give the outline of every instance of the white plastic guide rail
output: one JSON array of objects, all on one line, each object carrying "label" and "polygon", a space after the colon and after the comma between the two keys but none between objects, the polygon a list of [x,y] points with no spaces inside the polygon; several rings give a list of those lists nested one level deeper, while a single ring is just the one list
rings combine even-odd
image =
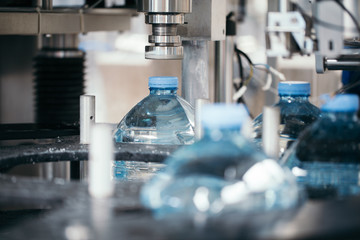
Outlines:
[{"label": "white plastic guide rail", "polygon": [[111,177],[111,170],[112,164],[114,160],[114,148],[112,134],[112,129],[109,125],[101,124],[97,124],[92,127],[91,134],[91,141],[89,151],[89,192],[93,198],[102,198],[111,197],[114,192],[114,184]]},{"label": "white plastic guide rail", "polygon": [[196,99],[195,106],[195,136],[196,140],[200,140],[202,138],[203,134],[203,130],[201,122],[201,112],[202,108],[205,104],[209,104],[211,102],[207,99]]},{"label": "white plastic guide rail", "polygon": [[263,128],[262,133],[263,149],[266,154],[270,157],[277,159],[279,158],[279,130],[278,128],[280,124],[280,109],[276,107],[272,107],[266,106],[263,111]]}]

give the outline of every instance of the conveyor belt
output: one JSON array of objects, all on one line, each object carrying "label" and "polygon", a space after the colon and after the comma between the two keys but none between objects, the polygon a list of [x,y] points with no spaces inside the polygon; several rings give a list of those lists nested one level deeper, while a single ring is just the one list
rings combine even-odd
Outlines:
[{"label": "conveyor belt", "polygon": [[[83,183],[58,181],[50,182],[4,176],[0,176],[0,215],[5,213],[10,214],[9,209],[17,207],[17,211],[24,209],[24,214],[31,214],[32,218],[25,218],[12,224],[0,221],[0,239],[122,239],[146,239],[150,240],[167,239],[360,239],[360,197],[355,197],[340,201],[310,201],[297,209],[289,211],[283,211],[244,216],[237,214],[232,214],[211,219],[203,226],[194,226],[193,221],[176,218],[161,220],[156,220],[149,211],[143,208],[139,201],[139,191],[142,183],[130,182],[117,182],[116,187],[116,195],[110,199],[100,200],[91,199],[87,192],[87,185]],[[44,211],[34,215],[35,210]]]}]

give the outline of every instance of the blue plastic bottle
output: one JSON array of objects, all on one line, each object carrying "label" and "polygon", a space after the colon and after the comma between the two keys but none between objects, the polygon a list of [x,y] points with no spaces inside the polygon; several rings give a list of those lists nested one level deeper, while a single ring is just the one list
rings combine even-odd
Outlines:
[{"label": "blue plastic bottle", "polygon": [[360,125],[356,113],[359,108],[359,100],[356,95],[348,94],[335,96],[322,106],[322,117],[309,128],[305,131],[294,145],[284,156],[282,160],[297,177],[297,181],[307,190],[310,197],[315,198],[341,197],[360,193]]},{"label": "blue plastic bottle", "polygon": [[[279,144],[280,148],[279,156],[281,156],[284,152],[298,137],[301,132],[315,121],[320,115],[320,110],[309,102],[309,97],[311,93],[310,83],[297,81],[289,81],[287,82],[280,82],[278,86],[278,92],[280,99],[274,106],[280,108],[280,124],[279,128],[280,140]],[[260,148],[262,145],[262,133],[263,117],[261,113],[259,116],[254,119],[253,124],[255,136],[254,135],[255,141]]]},{"label": "blue plastic bottle", "polygon": [[249,118],[244,105],[229,105],[219,104],[217,105],[205,105],[201,117],[205,133],[203,139],[189,146],[183,147],[166,160],[166,168],[160,172],[144,186],[141,192],[142,203],[149,208],[159,217],[164,217],[175,214],[181,216],[194,217],[198,214],[209,216],[231,212],[248,213],[293,207],[297,201],[298,193],[295,179],[287,169],[283,169],[276,161],[268,158],[261,152],[257,150],[255,145],[239,134],[244,121]]},{"label": "blue plastic bottle", "polygon": [[150,94],[129,111],[119,124],[115,136],[115,141],[120,142],[144,143],[151,144],[190,144],[194,142],[194,110],[191,105],[177,94],[178,81],[177,77],[149,77],[149,84]]},{"label": "blue plastic bottle", "polygon": [[[154,144],[192,144],[194,141],[194,110],[191,105],[177,94],[178,81],[177,77],[149,77],[149,84],[150,94],[141,101],[129,111],[119,124],[115,133],[115,142],[139,143]],[[115,178],[130,179],[131,176],[150,175],[157,171],[161,164],[154,164],[142,162],[133,162],[117,161],[115,169]]]}]

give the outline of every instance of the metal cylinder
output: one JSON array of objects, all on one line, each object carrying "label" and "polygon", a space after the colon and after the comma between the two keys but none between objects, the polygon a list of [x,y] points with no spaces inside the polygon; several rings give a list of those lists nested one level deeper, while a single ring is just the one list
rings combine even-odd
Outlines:
[{"label": "metal cylinder", "polygon": [[183,59],[183,48],[181,45],[181,41],[180,37],[177,33],[177,26],[180,24],[184,24],[184,13],[191,13],[192,4],[192,0],[138,0],[138,12],[145,12],[145,22],[148,24],[152,24],[152,34],[149,38],[149,43],[153,43],[154,45],[145,46],[145,59]]},{"label": "metal cylinder", "polygon": [[150,59],[183,59],[183,48],[181,45],[181,40],[179,35],[177,35],[177,24],[184,24],[184,15],[182,14],[167,15],[161,14],[153,14],[151,15],[146,15],[146,23],[152,24],[152,35],[149,36],[149,43],[153,43],[155,45],[147,46],[145,48],[145,58]]},{"label": "metal cylinder", "polygon": [[327,70],[342,70],[355,71],[359,70],[360,66],[360,61],[358,60],[350,61],[352,60],[346,61],[345,59],[345,61],[337,59],[325,59],[324,65]]},{"label": "metal cylinder", "polygon": [[80,97],[80,143],[83,144],[89,144],[90,142],[90,138],[91,128],[95,123],[95,96],[89,95],[83,95],[81,96]]},{"label": "metal cylinder", "polygon": [[[95,96],[87,95],[83,95],[81,96],[80,97],[80,143],[83,144],[90,144],[91,136],[91,129],[92,127],[95,123]],[[88,162],[86,161],[81,161],[80,164],[80,180],[85,181],[87,180],[88,176]]]},{"label": "metal cylinder", "polygon": [[288,2],[290,1],[286,0],[279,0],[279,12],[281,12],[286,13],[288,9],[288,4],[289,4]]},{"label": "metal cylinder", "polygon": [[145,16],[145,23],[148,24],[184,24],[185,19],[184,18],[184,14],[173,14],[169,15],[163,14],[158,14],[154,13],[156,14],[149,14]]},{"label": "metal cylinder", "polygon": [[49,162],[45,163],[39,164],[39,173],[40,178],[51,181],[52,180],[56,178],[65,180],[69,181],[71,178],[71,166],[70,162]]},{"label": "metal cylinder", "polygon": [[215,65],[214,69],[215,73],[214,72],[215,78],[215,85],[214,89],[215,93],[215,102],[222,102],[224,101],[223,97],[224,95],[222,89],[223,84],[225,81],[224,77],[226,76],[224,75],[225,69],[225,62],[226,56],[225,41],[216,41],[215,44],[215,61],[214,65]]},{"label": "metal cylinder", "polygon": [[233,89],[234,89],[233,84],[233,67],[234,47],[234,37],[232,36],[227,36],[225,42],[225,51],[226,49],[225,62],[224,82],[222,85],[222,91],[221,89],[222,95],[222,100],[226,103],[232,103]]},{"label": "metal cylinder", "polygon": [[155,13],[188,13],[192,11],[192,0],[138,0],[137,8],[138,12]]},{"label": "metal cylinder", "polygon": [[183,59],[184,51],[182,46],[146,46],[145,49],[145,57],[146,59],[165,60],[178,60]]},{"label": "metal cylinder", "polygon": [[59,49],[78,49],[78,45],[79,41],[78,36],[77,34],[54,34],[50,35],[44,35],[41,40],[42,48]]},{"label": "metal cylinder", "polygon": [[182,62],[182,97],[186,99],[188,102],[194,106],[196,99],[209,99],[209,56],[208,41],[183,41],[184,53],[184,58]]},{"label": "metal cylinder", "polygon": [[53,6],[53,0],[42,0],[42,9],[47,10],[52,10]]},{"label": "metal cylinder", "polygon": [[216,42],[215,47],[215,101],[225,103],[232,103],[233,91],[233,66],[234,44],[234,36],[227,36],[225,41],[220,41]]}]

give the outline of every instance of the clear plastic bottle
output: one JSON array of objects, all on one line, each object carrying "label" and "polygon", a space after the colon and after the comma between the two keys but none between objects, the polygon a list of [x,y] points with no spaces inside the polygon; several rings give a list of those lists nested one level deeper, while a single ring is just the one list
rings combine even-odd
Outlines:
[{"label": "clear plastic bottle", "polygon": [[[280,124],[279,128],[280,140],[279,145],[280,149],[279,157],[283,154],[297,138],[302,131],[316,120],[317,120],[320,115],[320,110],[315,106],[310,103],[308,98],[311,92],[310,83],[299,81],[290,81],[286,82],[280,82],[278,86],[278,92],[280,99],[274,106],[280,108]],[[253,120],[253,124],[255,136],[254,136],[256,144],[260,147],[262,146],[262,135],[263,115],[261,114]]]},{"label": "clear plastic bottle", "polygon": [[356,113],[359,107],[358,96],[350,94],[344,94],[335,96],[322,106],[322,117],[317,121],[301,135],[298,140],[289,150],[284,156],[282,160],[297,177],[297,181],[307,190],[308,194],[311,198],[324,198],[341,197],[360,193],[360,179],[359,175],[360,167],[360,125]]},{"label": "clear plastic bottle", "polygon": [[237,211],[241,214],[288,208],[293,206],[297,203],[298,193],[295,179],[288,169],[284,169],[274,160],[268,158],[261,152],[256,150],[256,146],[240,134],[240,130],[243,123],[248,117],[246,109],[243,105],[229,105],[220,104],[216,105],[205,105],[201,117],[205,133],[202,139],[190,146],[183,147],[166,160],[167,167],[159,173],[144,186],[141,192],[142,203],[149,208],[159,217],[164,217],[174,214],[187,217],[195,217],[199,214],[209,216]]},{"label": "clear plastic bottle", "polygon": [[[139,143],[154,144],[192,144],[194,141],[194,110],[191,105],[177,94],[178,81],[177,77],[149,77],[149,84],[150,94],[141,101],[129,111],[119,124],[115,133],[115,142]],[[114,172],[115,178],[129,180],[135,178],[141,178],[146,179],[151,176],[164,165],[158,164],[141,162],[117,161]]]}]

